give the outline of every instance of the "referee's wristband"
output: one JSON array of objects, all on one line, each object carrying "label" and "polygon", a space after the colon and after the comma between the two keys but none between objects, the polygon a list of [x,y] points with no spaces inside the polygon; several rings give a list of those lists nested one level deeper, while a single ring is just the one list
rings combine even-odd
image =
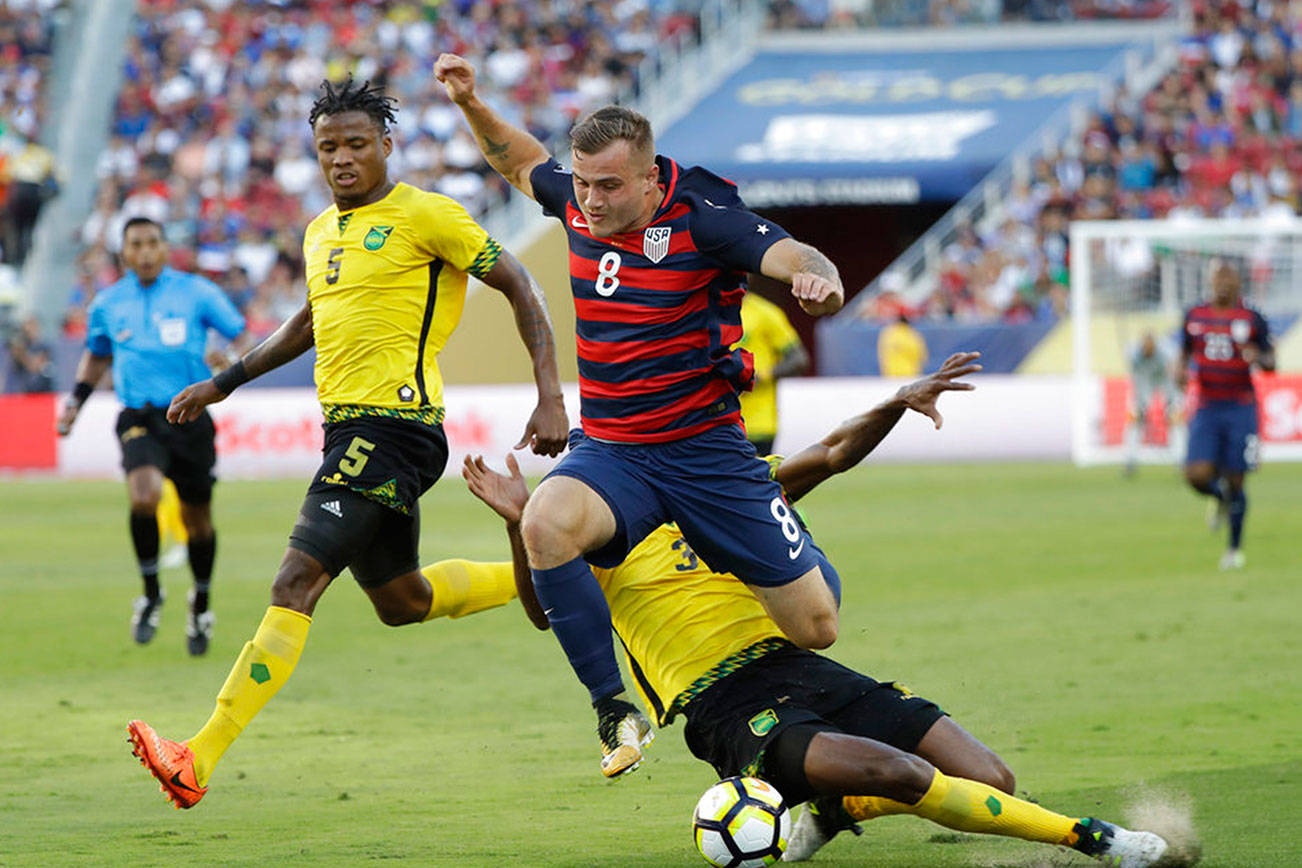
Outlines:
[{"label": "referee's wristband", "polygon": [[211,378],[214,386],[224,394],[229,395],[236,388],[250,379],[246,371],[243,358]]},{"label": "referee's wristband", "polygon": [[71,400],[79,407],[87,400],[94,390],[94,384],[84,381],[80,381],[75,384],[71,394]]}]

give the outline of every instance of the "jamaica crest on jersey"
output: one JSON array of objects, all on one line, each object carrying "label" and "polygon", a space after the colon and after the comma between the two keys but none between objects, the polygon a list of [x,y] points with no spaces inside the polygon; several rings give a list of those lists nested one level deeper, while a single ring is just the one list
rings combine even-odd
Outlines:
[{"label": "jamaica crest on jersey", "polygon": [[645,229],[643,241],[643,254],[653,263],[658,263],[668,254],[672,227],[666,226],[652,226]]}]

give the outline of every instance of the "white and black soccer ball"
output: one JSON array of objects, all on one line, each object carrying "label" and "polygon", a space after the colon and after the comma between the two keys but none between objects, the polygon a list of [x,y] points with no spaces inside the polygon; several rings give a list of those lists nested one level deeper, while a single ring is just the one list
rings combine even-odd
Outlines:
[{"label": "white and black soccer ball", "polygon": [[777,862],[786,848],[791,826],[790,814],[780,793],[768,783],[753,777],[731,777],[716,783],[703,794],[696,807],[693,820],[694,836],[697,848],[706,861],[718,868],[760,868]]}]

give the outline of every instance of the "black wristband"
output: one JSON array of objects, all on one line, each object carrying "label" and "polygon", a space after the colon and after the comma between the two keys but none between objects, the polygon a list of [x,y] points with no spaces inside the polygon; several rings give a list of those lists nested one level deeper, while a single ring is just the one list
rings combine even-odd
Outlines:
[{"label": "black wristband", "polygon": [[215,376],[211,379],[216,388],[224,394],[228,395],[236,388],[251,379],[246,372],[243,358]]},{"label": "black wristband", "polygon": [[80,381],[75,384],[71,397],[74,402],[79,406],[83,404],[94,391],[94,384],[88,382]]}]

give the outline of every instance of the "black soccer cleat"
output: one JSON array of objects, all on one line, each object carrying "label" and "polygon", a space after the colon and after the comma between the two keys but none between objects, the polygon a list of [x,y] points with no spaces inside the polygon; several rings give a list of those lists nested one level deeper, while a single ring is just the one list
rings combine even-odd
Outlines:
[{"label": "black soccer cleat", "polygon": [[159,597],[153,598],[143,595],[136,598],[133,604],[133,615],[131,621],[131,628],[134,641],[139,644],[147,644],[153,639],[158,627],[162,607],[167,597],[161,591]]},{"label": "black soccer cleat", "polygon": [[201,656],[207,652],[215,623],[215,615],[210,609],[199,613],[194,610],[195,593],[192,589],[189,596],[190,610],[188,615],[186,631],[188,652],[192,656]]}]

